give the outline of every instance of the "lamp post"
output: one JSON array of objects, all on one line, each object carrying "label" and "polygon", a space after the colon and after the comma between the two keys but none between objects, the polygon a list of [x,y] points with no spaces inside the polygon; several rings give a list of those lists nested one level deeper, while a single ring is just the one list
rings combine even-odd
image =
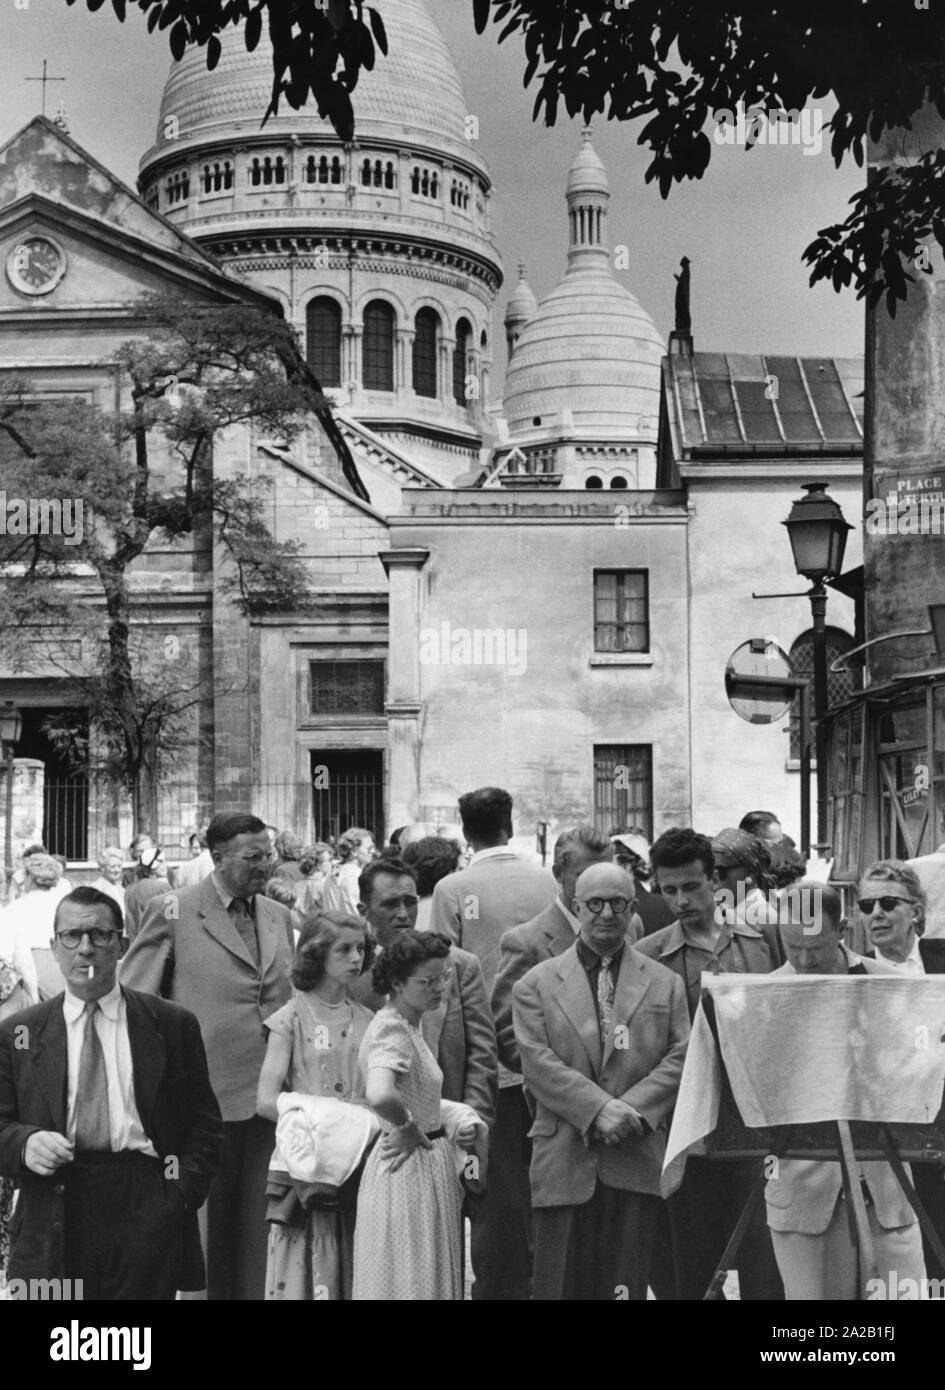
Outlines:
[{"label": "lamp post", "polygon": [[817,800],[817,851],[826,854],[827,816],[826,717],[828,700],[827,690],[826,613],[827,593],[824,582],[841,574],[847,532],[853,529],[844,519],[840,506],[826,494],[827,482],[815,482],[802,485],[807,495],[794,501],[788,518],[782,523],[788,530],[796,571],[813,584],[807,595],[810,600],[813,624],[814,703]]},{"label": "lamp post", "polygon": [[3,749],[5,764],[6,793],[5,806],[5,841],[4,848],[7,897],[9,901],[9,891],[13,873],[12,852],[13,777],[14,767],[14,750],[22,729],[22,717],[18,708],[10,701],[6,701],[0,708],[0,745]]}]

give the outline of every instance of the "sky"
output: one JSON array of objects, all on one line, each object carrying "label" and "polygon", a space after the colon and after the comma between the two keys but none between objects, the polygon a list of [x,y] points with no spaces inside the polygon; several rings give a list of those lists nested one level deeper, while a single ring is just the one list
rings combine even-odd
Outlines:
[{"label": "sky", "polygon": [[[682,255],[691,258],[693,335],[696,351],[849,356],[863,354],[864,309],[849,290],[839,295],[823,284],[810,288],[801,252],[822,227],[842,220],[863,175],[851,161],[836,169],[824,139],[819,154],[810,127],[807,145],[715,145],[709,169],[702,179],[675,186],[666,200],[643,178],[649,154],[635,143],[642,122],[620,123],[599,119],[594,125],[594,145],[607,167],[611,190],[609,237],[611,247],[629,247],[628,269],[614,271],[652,317],[664,338],[673,326],[674,279]],[[96,13],[62,0],[3,0],[0,16],[0,143],[40,111],[40,83],[24,80],[40,74],[47,58],[49,74],[66,80],[48,85],[47,114],[53,115],[60,100],[65,102],[72,136],[117,175],[134,185],[141,153],[153,142],[161,93],[170,62],[166,34],[147,35],[144,19],[129,3],[126,23],[118,23],[109,4]],[[477,37],[472,24],[472,0],[427,0],[462,75],[469,112],[480,119],[480,149],[494,181],[493,228],[507,278],[498,295],[494,333],[501,337],[501,319],[521,259],[539,301],[565,273],[567,237],[564,191],[567,168],[580,146],[581,120],[562,115],[554,129],[532,124],[535,88],[523,89],[524,56],[520,34],[496,44],[497,26]]]}]

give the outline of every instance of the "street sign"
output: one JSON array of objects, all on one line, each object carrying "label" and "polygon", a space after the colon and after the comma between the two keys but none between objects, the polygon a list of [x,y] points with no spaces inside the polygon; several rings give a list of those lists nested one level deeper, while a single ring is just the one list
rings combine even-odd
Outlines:
[{"label": "street sign", "polygon": [[788,712],[797,692],[797,678],[793,675],[789,657],[772,638],[756,638],[742,644],[733,653],[725,668],[725,689],[733,710],[742,718],[753,724],[770,724],[782,719]]}]

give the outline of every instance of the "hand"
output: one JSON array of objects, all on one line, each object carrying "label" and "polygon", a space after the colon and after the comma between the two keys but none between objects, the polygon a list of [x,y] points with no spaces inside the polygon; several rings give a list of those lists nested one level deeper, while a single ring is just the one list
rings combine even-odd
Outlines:
[{"label": "hand", "polygon": [[37,1131],[30,1136],[25,1145],[24,1158],[25,1165],[33,1172],[41,1176],[50,1176],[60,1167],[74,1159],[74,1142],[54,1131]]},{"label": "hand", "polygon": [[381,1158],[389,1160],[391,1172],[396,1172],[407,1160],[415,1149],[420,1147],[429,1149],[433,1147],[432,1143],[412,1120],[410,1123],[385,1135],[381,1141]]},{"label": "hand", "polygon": [[459,1126],[456,1131],[455,1139],[461,1149],[467,1152],[474,1150],[476,1139],[476,1127],[474,1123],[470,1122]]},{"label": "hand", "polygon": [[596,1117],[592,1129],[592,1136],[609,1145],[615,1145],[632,1136],[642,1134],[642,1124],[638,1115],[628,1104],[616,1099],[606,1102]]}]

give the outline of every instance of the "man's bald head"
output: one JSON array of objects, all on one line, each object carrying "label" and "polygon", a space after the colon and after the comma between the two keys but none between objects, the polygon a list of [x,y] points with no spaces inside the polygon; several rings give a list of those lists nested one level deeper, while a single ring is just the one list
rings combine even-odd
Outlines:
[{"label": "man's bald head", "polygon": [[805,879],[783,890],[779,897],[778,922],[783,945],[789,962],[797,972],[818,974],[841,973],[846,969],[846,960],[840,948],[845,925],[841,895],[834,886]]},{"label": "man's bald head", "polygon": [[631,943],[637,937],[633,909],[636,889],[633,877],[618,865],[611,863],[597,863],[588,867],[577,879],[572,909],[581,922],[581,936],[586,945],[601,955],[609,955],[619,948],[629,936]]}]

